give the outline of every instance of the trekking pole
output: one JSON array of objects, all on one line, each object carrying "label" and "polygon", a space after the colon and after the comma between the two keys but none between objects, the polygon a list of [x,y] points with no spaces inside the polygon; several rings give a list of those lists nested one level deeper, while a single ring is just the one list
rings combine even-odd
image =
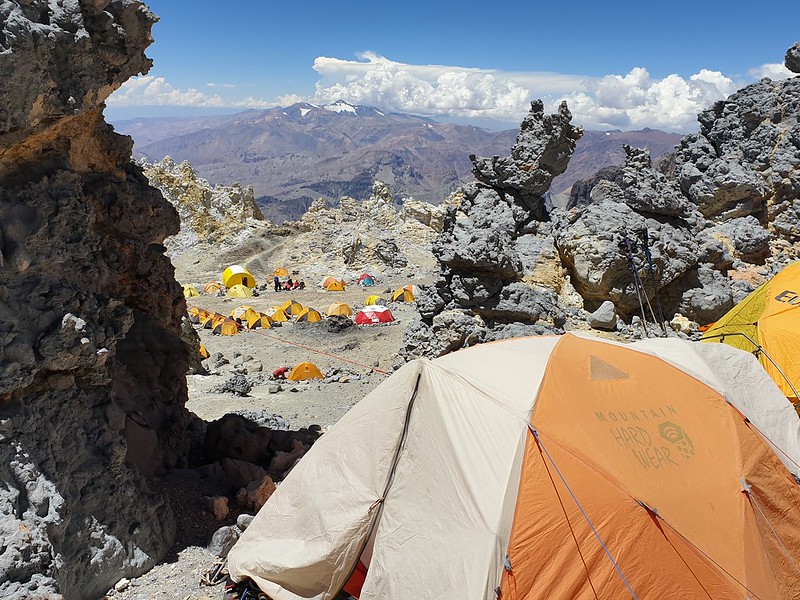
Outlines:
[{"label": "trekking pole", "polygon": [[618,245],[619,249],[625,253],[627,258],[629,267],[633,274],[633,282],[640,308],[643,328],[646,334],[648,333],[647,328],[647,324],[644,307],[641,296],[640,289],[638,283],[638,275],[633,257],[633,244],[628,237],[623,237]]},{"label": "trekking pole", "polygon": [[[642,246],[647,262],[647,266],[651,281],[655,280],[654,279],[655,270],[649,244],[649,237],[647,228],[642,228],[637,232],[639,237],[642,242]],[[656,310],[658,314],[658,322],[665,336],[667,335],[667,330],[665,324],[665,320],[660,300],[658,287],[656,283],[653,282],[654,293],[656,306]]]}]

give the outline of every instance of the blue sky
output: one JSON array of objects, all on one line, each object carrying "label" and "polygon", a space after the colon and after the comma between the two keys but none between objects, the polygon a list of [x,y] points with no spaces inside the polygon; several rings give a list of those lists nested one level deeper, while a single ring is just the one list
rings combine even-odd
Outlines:
[{"label": "blue sky", "polygon": [[150,0],[147,4],[160,19],[153,29],[154,42],[146,53],[156,63],[148,74],[127,82],[108,102],[107,116],[112,119],[159,115],[200,114],[289,104],[300,100],[323,104],[342,98],[352,103],[499,128],[517,125],[533,98],[543,98],[550,109],[566,98],[577,122],[592,129],[638,129],[646,126],[680,132],[696,130],[696,112],[766,74],[775,79],[791,75],[782,65],[785,51],[800,38],[800,2],[706,2],[549,2],[417,2],[294,2],[182,0]]}]

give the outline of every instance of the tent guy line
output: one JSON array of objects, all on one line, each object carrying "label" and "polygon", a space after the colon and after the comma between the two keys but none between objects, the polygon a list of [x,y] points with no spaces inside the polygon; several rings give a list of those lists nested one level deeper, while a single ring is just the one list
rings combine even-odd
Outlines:
[{"label": "tent guy line", "polygon": [[[532,425],[528,424],[529,431],[535,439],[537,445],[547,458],[552,465],[564,485],[596,538],[599,542],[609,560],[634,599],[639,600],[636,594],[618,564],[614,559],[607,546],[589,517],[559,468],[546,448],[536,428]],[[587,578],[595,593],[594,586],[587,571]],[[561,501],[560,495],[553,481],[553,486],[554,490]],[[585,559],[581,553],[581,558],[585,565]],[[567,521],[571,530],[571,525],[567,517]]]},{"label": "tent guy line", "polygon": [[251,333],[255,333],[282,343],[288,344],[325,356],[348,363],[385,375],[390,375],[389,372],[341,357],[320,351],[316,349],[294,342],[288,340],[284,340],[276,336],[272,336],[263,332],[251,330]]}]

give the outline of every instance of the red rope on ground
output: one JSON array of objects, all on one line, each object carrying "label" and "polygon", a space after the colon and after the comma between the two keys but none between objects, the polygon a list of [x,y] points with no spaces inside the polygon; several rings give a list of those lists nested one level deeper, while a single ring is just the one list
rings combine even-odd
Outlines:
[{"label": "red rope on ground", "polygon": [[267,334],[263,331],[251,330],[248,332],[258,334],[275,340],[284,343],[296,346],[305,350],[309,351],[341,361],[353,364],[360,367],[386,375],[390,375],[389,372],[353,361],[345,358],[330,354],[321,351],[298,343],[283,339],[279,337]]}]

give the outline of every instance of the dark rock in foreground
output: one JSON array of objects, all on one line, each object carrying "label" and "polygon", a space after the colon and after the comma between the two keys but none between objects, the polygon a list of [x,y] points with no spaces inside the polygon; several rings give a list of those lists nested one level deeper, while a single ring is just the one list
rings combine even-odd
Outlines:
[{"label": "dark rock in foreground", "polygon": [[156,564],[173,544],[174,517],[165,499],[152,492],[147,478],[186,462],[186,391],[187,351],[180,337],[180,319],[186,307],[162,243],[179,229],[177,214],[130,161],[131,142],[104,123],[102,102],[130,76],[149,70],[150,62],[144,55],[155,16],[135,0],[35,0],[23,2],[0,2],[0,246],[0,514],[0,597],[96,598],[122,577],[138,575]]}]

